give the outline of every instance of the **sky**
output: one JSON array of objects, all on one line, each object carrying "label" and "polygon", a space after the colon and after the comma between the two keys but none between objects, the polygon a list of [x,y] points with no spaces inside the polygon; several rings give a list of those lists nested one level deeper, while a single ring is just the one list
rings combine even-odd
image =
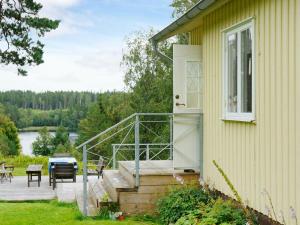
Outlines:
[{"label": "sky", "polygon": [[50,33],[43,39],[43,43],[46,45],[44,49],[44,63],[38,66],[28,68],[28,76],[24,77],[17,75],[17,69],[13,66],[0,66],[0,90],[30,90],[38,92],[62,90],[86,91],[101,92],[109,90],[124,90],[124,70],[120,65],[123,51],[125,50],[125,38],[131,35],[135,31],[152,27],[156,30],[160,30],[171,22],[171,16],[172,10],[169,6],[172,0],[35,0],[43,4],[43,8],[40,15],[54,19],[60,19],[61,23],[58,29]]}]

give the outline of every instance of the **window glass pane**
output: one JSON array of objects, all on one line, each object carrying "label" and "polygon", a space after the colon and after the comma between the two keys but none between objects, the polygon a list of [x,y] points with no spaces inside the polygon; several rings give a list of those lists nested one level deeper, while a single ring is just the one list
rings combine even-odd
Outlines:
[{"label": "window glass pane", "polygon": [[198,90],[199,86],[199,78],[188,78],[187,81],[187,92],[196,92],[200,90]]},{"label": "window glass pane", "polygon": [[196,61],[187,61],[186,64],[186,92],[187,104],[187,108],[198,108],[200,107],[199,103],[199,99],[200,79],[200,62]]},{"label": "window glass pane", "polygon": [[252,112],[252,40],[250,28],[241,32],[241,111],[244,112]]},{"label": "window glass pane", "polygon": [[188,93],[187,96],[187,107],[190,108],[199,108],[199,93],[197,92],[193,93]]},{"label": "window glass pane", "polygon": [[188,61],[187,64],[187,77],[198,77],[199,75],[199,62],[195,61]]},{"label": "window glass pane", "polygon": [[228,78],[228,91],[227,108],[229,112],[237,112],[237,61],[237,34],[232,34],[227,37],[227,44],[228,50],[227,55],[228,53],[227,60],[228,58],[227,66],[228,72],[227,70],[228,75],[227,80]]}]

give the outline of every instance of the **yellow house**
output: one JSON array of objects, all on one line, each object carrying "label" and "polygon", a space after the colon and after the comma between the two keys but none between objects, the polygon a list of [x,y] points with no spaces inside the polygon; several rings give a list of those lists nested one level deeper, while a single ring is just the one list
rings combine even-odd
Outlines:
[{"label": "yellow house", "polygon": [[[174,71],[174,168],[200,168],[202,176],[223,193],[231,195],[231,191],[212,163],[213,159],[218,162],[249,206],[265,214],[272,209],[268,200],[268,195],[271,197],[277,220],[282,222],[284,217],[286,224],[295,224],[295,215],[300,220],[300,65],[300,0],[202,0],[180,18],[158,33],[151,39],[155,46],[161,41],[181,33],[189,33],[189,45],[174,45],[173,65]],[[175,122],[191,116],[191,120],[203,122],[203,129],[198,126],[179,141],[180,132],[188,126]],[[191,156],[188,160],[184,156]]]}]

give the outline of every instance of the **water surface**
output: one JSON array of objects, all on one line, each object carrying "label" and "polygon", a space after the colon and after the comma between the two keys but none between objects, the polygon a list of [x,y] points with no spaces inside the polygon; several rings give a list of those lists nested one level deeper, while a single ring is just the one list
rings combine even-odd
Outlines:
[{"label": "water surface", "polygon": [[[22,153],[25,155],[33,155],[32,152],[32,144],[36,139],[38,136],[38,132],[19,132],[20,143],[22,147]],[[77,136],[77,134],[71,132],[69,135],[70,140],[73,144],[74,143]],[[54,132],[50,132],[51,135],[53,135],[56,133]]]}]

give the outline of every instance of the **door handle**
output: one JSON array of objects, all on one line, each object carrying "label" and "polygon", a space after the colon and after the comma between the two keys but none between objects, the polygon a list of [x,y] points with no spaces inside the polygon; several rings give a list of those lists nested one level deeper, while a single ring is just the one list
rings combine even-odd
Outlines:
[{"label": "door handle", "polygon": [[177,101],[176,106],[187,106],[183,103],[178,103]]}]

